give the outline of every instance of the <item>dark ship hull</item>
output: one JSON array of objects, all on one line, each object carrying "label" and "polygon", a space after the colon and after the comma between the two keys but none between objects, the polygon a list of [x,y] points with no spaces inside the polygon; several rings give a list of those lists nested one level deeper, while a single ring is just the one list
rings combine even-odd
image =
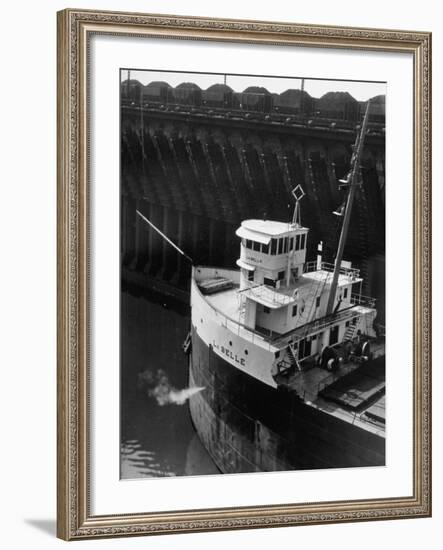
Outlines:
[{"label": "dark ship hull", "polygon": [[221,472],[230,473],[372,466],[383,466],[385,462],[385,435],[371,432],[319,409],[300,399],[296,393],[283,386],[275,388],[265,384],[237,368],[214,352],[211,345],[207,346],[192,327],[192,352],[190,356],[190,385],[206,388],[190,399],[190,411],[193,423],[203,443]]}]

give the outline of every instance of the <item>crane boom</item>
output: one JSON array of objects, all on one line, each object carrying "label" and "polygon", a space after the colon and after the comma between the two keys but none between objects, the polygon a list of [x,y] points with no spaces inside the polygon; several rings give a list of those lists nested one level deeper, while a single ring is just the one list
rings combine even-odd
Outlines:
[{"label": "crane boom", "polygon": [[363,122],[360,132],[357,136],[351,161],[351,169],[347,179],[349,189],[344,216],[336,258],[332,281],[327,304],[326,315],[330,315],[333,312],[337,288],[339,274],[343,257],[344,249],[347,238],[349,227],[351,213],[357,185],[357,180],[367,127],[370,107],[370,99],[368,101]]}]

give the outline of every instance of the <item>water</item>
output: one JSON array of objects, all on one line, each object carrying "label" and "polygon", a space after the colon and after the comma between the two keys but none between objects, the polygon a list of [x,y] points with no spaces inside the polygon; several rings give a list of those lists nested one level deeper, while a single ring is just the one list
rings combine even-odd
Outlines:
[{"label": "water", "polygon": [[[190,325],[189,308],[172,300],[155,296],[139,295],[125,291],[121,293],[121,479],[131,479],[145,477],[156,477],[211,474],[219,473],[195,432],[190,418],[186,396],[180,393],[171,399],[162,399],[172,389],[181,390],[188,387],[188,370],[187,357],[181,349]],[[150,392],[155,386],[141,383],[139,377],[148,371],[157,383],[158,369],[163,371],[163,384],[157,392]]]}]

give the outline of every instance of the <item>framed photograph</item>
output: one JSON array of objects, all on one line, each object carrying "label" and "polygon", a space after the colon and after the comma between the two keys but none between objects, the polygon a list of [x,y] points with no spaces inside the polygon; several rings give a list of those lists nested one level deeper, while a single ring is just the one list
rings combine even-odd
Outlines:
[{"label": "framed photograph", "polygon": [[69,9],[58,13],[58,536],[66,540],[86,538],[421,517],[431,515],[430,272],[430,107],[431,35],[425,32],[320,26]]}]

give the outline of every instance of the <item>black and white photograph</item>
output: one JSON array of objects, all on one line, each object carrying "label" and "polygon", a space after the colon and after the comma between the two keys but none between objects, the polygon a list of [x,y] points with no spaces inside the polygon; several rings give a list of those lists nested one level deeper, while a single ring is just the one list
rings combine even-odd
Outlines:
[{"label": "black and white photograph", "polygon": [[134,478],[385,466],[385,192],[385,82],[335,81],[295,74],[293,78],[264,75],[193,73],[123,68],[120,72],[120,273],[121,479]]}]

